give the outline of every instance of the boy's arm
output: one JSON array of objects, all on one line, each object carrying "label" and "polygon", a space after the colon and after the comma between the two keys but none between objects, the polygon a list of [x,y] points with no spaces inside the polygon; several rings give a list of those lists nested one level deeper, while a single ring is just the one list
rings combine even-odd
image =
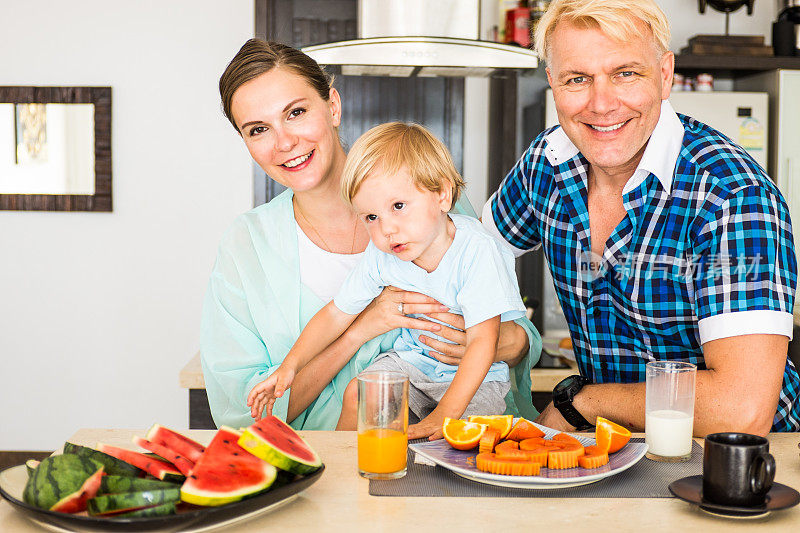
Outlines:
[{"label": "boy's arm", "polygon": [[500,316],[496,316],[466,329],[466,350],[453,380],[448,389],[434,410],[419,423],[409,427],[409,439],[428,437],[432,440],[442,437],[442,424],[445,417],[456,418],[461,417],[486,376],[495,358],[500,326]]},{"label": "boy's arm", "polygon": [[345,313],[335,306],[332,300],[316,313],[307,324],[282,363],[298,371],[308,364],[314,356],[321,352],[344,333],[344,332],[358,316]]},{"label": "boy's arm", "polygon": [[307,324],[277,370],[266,379],[254,387],[250,392],[247,399],[247,405],[251,407],[251,415],[258,420],[265,406],[270,414],[276,398],[283,397],[284,391],[290,387],[296,373],[309,363],[313,357],[321,352],[342,335],[358,315],[351,315],[342,311],[331,301],[313,316]]}]

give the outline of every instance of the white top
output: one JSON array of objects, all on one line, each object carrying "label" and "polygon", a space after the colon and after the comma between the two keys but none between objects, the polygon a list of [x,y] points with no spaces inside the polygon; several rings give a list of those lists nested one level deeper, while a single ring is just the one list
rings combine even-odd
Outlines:
[{"label": "white top", "polygon": [[[487,234],[478,220],[465,215],[449,214],[456,230],[454,237],[435,270],[430,273],[410,261],[403,261],[394,255],[380,251],[372,242],[368,245],[364,258],[348,278],[334,299],[335,306],[347,314],[357,315],[388,285],[428,295],[448,307],[451,313],[463,315],[466,329],[498,315],[502,322],[524,317],[525,309],[519,293],[512,254],[497,241]],[[440,362],[430,355],[430,348],[419,339],[420,334],[436,338],[444,342],[450,342],[431,332],[403,328],[393,347],[399,356],[415,366],[435,382],[451,382],[458,367]],[[493,363],[485,381],[509,381],[508,366],[504,363]],[[417,318],[430,318],[423,315],[412,314]]]},{"label": "white top", "polygon": [[325,303],[330,302],[338,292],[346,278],[359,262],[365,252],[350,254],[341,254],[329,252],[314,244],[299,226],[295,224],[297,229],[300,276],[300,281]]}]

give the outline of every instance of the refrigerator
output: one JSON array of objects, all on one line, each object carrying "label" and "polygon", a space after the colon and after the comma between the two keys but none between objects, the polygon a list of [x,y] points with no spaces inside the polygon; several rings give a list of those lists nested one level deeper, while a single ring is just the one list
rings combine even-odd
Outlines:
[{"label": "refrigerator", "polygon": [[768,137],[770,149],[767,168],[770,176],[776,183],[788,203],[795,236],[795,248],[797,253],[798,241],[797,236],[800,231],[800,95],[800,70],[786,70],[778,69],[741,78],[735,81],[735,87],[744,90],[767,92],[769,98],[770,116]]}]

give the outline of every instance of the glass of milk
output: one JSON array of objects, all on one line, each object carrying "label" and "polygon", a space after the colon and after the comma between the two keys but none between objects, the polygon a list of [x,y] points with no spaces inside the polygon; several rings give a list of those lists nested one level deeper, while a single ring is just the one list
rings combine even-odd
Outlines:
[{"label": "glass of milk", "polygon": [[689,460],[691,456],[695,391],[696,365],[687,362],[667,361],[653,361],[646,364],[646,419],[645,423],[646,441],[648,446],[647,457],[653,460],[669,462],[677,462]]}]

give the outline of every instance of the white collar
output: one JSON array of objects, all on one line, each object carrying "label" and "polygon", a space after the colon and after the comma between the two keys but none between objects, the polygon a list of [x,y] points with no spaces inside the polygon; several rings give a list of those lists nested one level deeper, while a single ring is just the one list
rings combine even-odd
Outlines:
[{"label": "white collar", "polygon": [[[668,100],[663,100],[661,106],[659,119],[649,139],[643,155],[637,168],[622,190],[624,195],[639,186],[649,173],[654,174],[666,191],[670,194],[676,163],[681,149],[684,132],[684,127]],[[573,158],[579,154],[579,150],[565,133],[563,128],[559,127],[545,137],[546,144],[545,155],[551,165],[555,166]]]}]

